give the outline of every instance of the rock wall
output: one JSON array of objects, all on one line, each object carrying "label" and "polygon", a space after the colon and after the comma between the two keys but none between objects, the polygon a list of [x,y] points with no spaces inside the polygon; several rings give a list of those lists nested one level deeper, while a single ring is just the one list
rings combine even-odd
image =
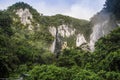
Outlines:
[{"label": "rock wall", "polygon": [[76,32],[76,29],[74,28],[72,28],[67,25],[63,24],[64,25],[61,25],[57,27],[49,27],[49,31],[54,38],[54,40],[50,48],[51,52],[56,53],[60,51],[62,50],[60,49],[66,49],[65,48],[66,47],[67,48],[70,46],[66,46],[64,48],[63,48],[64,45],[68,43],[69,44],[67,41],[63,41],[62,38],[68,38],[72,36],[74,36],[76,44],[75,43],[76,47],[78,47],[82,45],[82,44],[87,42],[85,39],[84,35],[79,33],[79,34],[74,33]]},{"label": "rock wall", "polygon": [[87,43],[87,42],[84,37],[83,34],[78,34],[77,36],[76,43],[76,47],[78,47],[82,45],[83,43]]},{"label": "rock wall", "polygon": [[31,24],[30,18],[31,19],[32,19],[32,15],[29,10],[30,9],[25,8],[24,10],[22,9],[17,10],[16,14],[20,17],[21,23],[25,25],[27,24]]},{"label": "rock wall", "polygon": [[94,51],[95,43],[98,39],[106,35],[115,28],[117,27],[116,21],[114,15],[105,11],[104,9],[103,11],[102,11],[95,16],[93,17],[92,22],[93,26],[92,30],[93,30],[92,34],[90,36],[90,43],[89,44],[91,51]]}]

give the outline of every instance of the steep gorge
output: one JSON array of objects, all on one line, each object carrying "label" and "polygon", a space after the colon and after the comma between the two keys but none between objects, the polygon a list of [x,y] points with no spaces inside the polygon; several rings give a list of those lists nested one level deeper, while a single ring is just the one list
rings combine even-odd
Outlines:
[{"label": "steep gorge", "polygon": [[[24,29],[21,29],[21,31],[28,35],[28,37],[32,37],[31,36],[35,37],[35,40],[37,37],[37,42],[32,40],[28,40],[29,42],[42,43],[42,44],[37,44],[38,46],[43,44],[43,42],[46,45],[42,46],[45,49],[49,50],[53,53],[60,53],[61,50],[66,48],[79,47],[83,49],[84,50],[90,51],[94,51],[95,43],[98,39],[106,35],[115,28],[117,27],[117,22],[113,14],[109,12],[108,12],[104,9],[98,13],[89,21],[77,19],[71,17],[58,14],[54,16],[45,16],[41,14],[40,15],[37,11],[27,4],[23,3],[20,2],[13,5],[8,8],[8,11],[12,12],[11,16],[12,15],[18,16],[16,17],[12,16],[14,22],[22,22],[20,23],[23,27],[24,25]],[[24,4],[22,8],[20,5],[22,4]],[[29,32],[27,33],[26,33],[26,29]],[[37,45],[33,43],[32,43],[32,45]]]},{"label": "steep gorge", "polygon": [[[104,9],[98,13],[89,21],[84,20],[58,14],[53,16],[46,16],[38,12],[28,4],[21,2],[17,2],[19,3],[14,4],[7,9],[8,10],[0,11],[0,68],[0,78],[4,79],[3,78],[12,80],[16,79],[33,80],[85,80],[119,80],[120,78],[120,27],[117,28],[117,26],[120,26],[119,20],[120,20],[119,16],[110,11],[107,11],[107,9]],[[119,8],[114,8],[115,12],[116,12],[120,13]],[[116,3],[120,2],[119,0],[106,0],[111,2],[112,1],[117,1]],[[116,4],[115,7],[117,6]]]}]

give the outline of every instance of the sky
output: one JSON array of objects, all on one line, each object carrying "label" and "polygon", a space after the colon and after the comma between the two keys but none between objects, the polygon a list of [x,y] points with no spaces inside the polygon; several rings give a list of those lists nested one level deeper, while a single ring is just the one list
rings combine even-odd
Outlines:
[{"label": "sky", "polygon": [[7,7],[12,5],[13,4],[17,2],[23,2],[27,3],[37,10],[39,13],[43,13],[41,14],[52,16],[50,15],[61,14],[66,15],[77,18],[82,19],[84,19],[89,20],[91,17],[102,9],[105,2],[105,0],[0,0],[0,10],[8,9],[7,8]]}]

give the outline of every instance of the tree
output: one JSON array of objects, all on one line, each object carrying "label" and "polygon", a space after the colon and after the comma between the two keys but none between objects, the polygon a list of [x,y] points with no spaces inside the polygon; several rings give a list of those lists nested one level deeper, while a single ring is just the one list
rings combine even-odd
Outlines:
[{"label": "tree", "polygon": [[12,19],[10,17],[9,13],[6,11],[0,11],[0,30],[4,32],[2,33],[9,35],[9,36],[12,35],[12,31],[11,27],[10,27],[12,23]]},{"label": "tree", "polygon": [[57,66],[51,65],[43,65],[41,66],[36,66],[29,72],[30,74],[30,78],[29,76],[28,80],[41,80],[39,79],[46,80],[71,80],[69,79],[70,77],[70,76],[67,69],[65,68],[55,67]]},{"label": "tree", "polygon": [[119,15],[120,11],[120,0],[106,0],[105,7],[104,7],[108,12],[112,12],[116,17],[118,20],[120,17],[120,13]]},{"label": "tree", "polygon": [[107,36],[103,37],[102,38],[97,41],[99,42],[96,42],[95,46],[95,50],[94,54],[95,56],[95,60],[93,66],[96,67],[96,71],[99,71],[101,69],[107,71],[117,71],[115,72],[120,71],[119,67],[120,65],[119,60],[120,62],[120,54],[119,56],[120,50],[119,51],[120,47],[120,28],[118,28],[114,30],[109,34]]},{"label": "tree", "polygon": [[8,77],[9,76],[9,72],[15,68],[16,68],[16,67],[15,63],[16,65],[18,60],[15,54],[14,56],[12,51],[14,50],[11,50],[13,44],[12,43],[10,38],[12,34],[11,23],[12,25],[12,19],[10,17],[9,13],[8,13],[5,11],[0,11],[0,65],[1,63],[0,68],[0,77]]}]

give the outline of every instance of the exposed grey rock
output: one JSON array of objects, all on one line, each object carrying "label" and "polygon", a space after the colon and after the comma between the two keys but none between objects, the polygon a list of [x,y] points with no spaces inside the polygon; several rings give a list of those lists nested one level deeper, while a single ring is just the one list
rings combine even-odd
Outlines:
[{"label": "exposed grey rock", "polygon": [[16,14],[20,17],[21,23],[25,25],[27,24],[31,24],[31,20],[29,19],[32,19],[32,15],[29,10],[30,9],[25,8],[24,11],[21,7],[21,9],[17,10]]},{"label": "exposed grey rock", "polygon": [[[54,40],[50,48],[51,52],[56,53],[60,51],[61,51],[62,48],[64,44],[64,41],[62,41],[62,37],[63,38],[67,37],[68,38],[74,35],[74,37],[76,41],[76,47],[78,47],[84,43],[88,42],[86,41],[84,36],[82,35],[84,34],[80,34],[76,35],[75,33],[76,29],[73,29],[67,25],[61,25],[57,27],[49,27],[49,31],[54,38]],[[68,42],[66,41],[65,41],[66,43]]]},{"label": "exposed grey rock", "polygon": [[64,25],[59,26],[58,29],[58,33],[63,37],[69,37],[74,34],[75,34],[75,32],[76,30],[69,27],[69,26],[62,24]]},{"label": "exposed grey rock", "polygon": [[115,21],[116,21],[114,15],[103,10],[104,11],[102,11],[98,14],[92,19],[92,22],[94,26],[93,27],[93,31],[91,35],[90,36],[90,45],[89,43],[91,51],[94,51],[95,42],[100,38],[106,35],[115,28],[117,27],[117,25]]},{"label": "exposed grey rock", "polygon": [[84,37],[83,34],[78,34],[77,36],[76,43],[76,47],[78,47],[84,43],[86,43],[87,42]]}]

